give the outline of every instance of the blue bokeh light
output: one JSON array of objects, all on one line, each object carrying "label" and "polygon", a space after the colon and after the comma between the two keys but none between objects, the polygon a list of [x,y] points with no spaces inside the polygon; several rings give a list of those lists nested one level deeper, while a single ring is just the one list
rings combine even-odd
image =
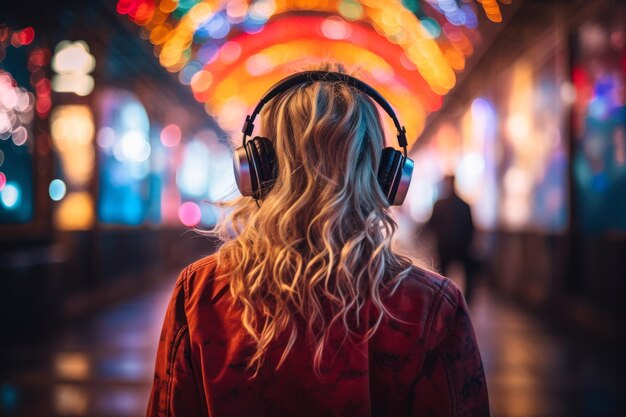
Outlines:
[{"label": "blue bokeh light", "polygon": [[54,201],[60,201],[66,194],[66,189],[67,191],[66,184],[60,179],[55,179],[50,182],[49,188],[49,194],[50,198]]}]

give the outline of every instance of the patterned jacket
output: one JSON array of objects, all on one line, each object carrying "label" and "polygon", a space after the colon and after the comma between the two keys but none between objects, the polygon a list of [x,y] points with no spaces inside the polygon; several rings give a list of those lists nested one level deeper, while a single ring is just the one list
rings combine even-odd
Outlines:
[{"label": "patterned jacket", "polygon": [[276,371],[276,364],[285,347],[280,337],[276,342],[276,348],[267,351],[265,362],[254,379],[246,368],[250,352],[249,338],[241,326],[240,311],[232,301],[226,284],[215,280],[216,266],[214,258],[208,257],[187,266],[179,276],[166,314],[158,348],[154,381],[147,415],[163,417],[199,416],[232,417],[238,416],[351,417],[380,416],[442,416],[489,416],[488,398],[482,363],[467,308],[462,294],[450,280],[416,267],[385,302],[395,318],[385,319],[373,337],[364,343],[344,342],[335,353],[331,364],[323,369],[320,378],[313,371],[311,350],[305,336],[299,336],[284,364]]}]

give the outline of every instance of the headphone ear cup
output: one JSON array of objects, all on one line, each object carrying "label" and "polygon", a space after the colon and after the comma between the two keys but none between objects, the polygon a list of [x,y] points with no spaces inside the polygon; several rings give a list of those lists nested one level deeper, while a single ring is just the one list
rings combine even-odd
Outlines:
[{"label": "headphone ear cup", "polygon": [[253,195],[256,198],[261,198],[270,190],[277,176],[276,154],[272,143],[268,138],[257,136],[246,143],[246,146],[250,160]]},{"label": "headphone ear cup", "polygon": [[406,197],[412,176],[414,164],[412,160],[406,157],[399,151],[391,147],[383,148],[378,174],[378,182],[390,205],[401,205]]},{"label": "headphone ear cup", "polygon": [[242,195],[249,197],[253,196],[253,189],[251,168],[250,159],[247,149],[247,146],[243,146],[236,148],[233,154],[233,166],[234,174],[237,186]]},{"label": "headphone ear cup", "polygon": [[393,200],[393,195],[392,195],[394,179],[398,170],[398,166],[402,157],[401,153],[393,148],[389,147],[383,149],[378,172],[378,182],[384,195],[385,195],[389,203],[392,204]]},{"label": "headphone ear cup", "polygon": [[257,136],[253,141],[257,149],[260,160],[260,166],[263,180],[262,185],[267,182],[273,182],[276,178],[277,171],[275,151],[272,142],[268,138]]}]

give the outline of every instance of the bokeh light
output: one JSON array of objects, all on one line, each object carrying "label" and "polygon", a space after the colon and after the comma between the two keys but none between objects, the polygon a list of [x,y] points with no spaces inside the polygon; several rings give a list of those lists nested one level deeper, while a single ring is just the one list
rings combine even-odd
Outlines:
[{"label": "bokeh light", "polygon": [[70,42],[72,41],[62,41],[57,46],[51,62],[51,67],[56,73],[52,80],[52,89],[57,92],[66,93],[74,93],[80,96],[85,96],[91,93],[94,87],[94,80],[89,74],[95,69],[95,59],[89,52],[89,47],[86,42],[82,41]]},{"label": "bokeh light", "polygon": [[21,194],[19,185],[15,182],[9,180],[0,192],[0,199],[3,205],[8,209],[16,209],[19,205]]},{"label": "bokeh light", "polygon": [[[261,0],[250,2],[240,0],[218,3],[208,2],[160,0],[148,7],[140,1],[119,0],[117,10],[145,28],[147,37],[153,45],[161,63],[169,71],[178,73],[179,82],[191,86],[195,98],[204,103],[208,113],[216,118],[222,129],[232,134],[240,127],[232,120],[246,114],[255,103],[255,98],[242,96],[243,86],[254,83],[255,90],[266,88],[289,73],[330,60],[344,63],[348,71],[359,70],[359,74],[384,93],[406,125],[410,145],[414,142],[422,131],[426,115],[440,108],[441,98],[456,85],[456,73],[465,70],[466,59],[474,53],[474,44],[479,42],[477,4],[452,0],[428,0],[428,9],[414,1],[380,2],[349,0],[320,1],[310,0]],[[500,7],[495,0],[480,0],[486,15],[492,20],[501,19]],[[407,97],[407,90],[418,97],[419,105]],[[380,67],[385,65],[397,72],[381,71]],[[339,40],[349,44],[351,48],[337,46]],[[321,42],[320,37],[333,42],[335,46]],[[234,108],[242,110],[235,115],[228,113]],[[272,48],[276,50],[275,55],[267,53]],[[238,80],[234,85],[229,79]]]},{"label": "bokeh light", "polygon": [[174,147],[180,143],[182,135],[181,130],[179,126],[175,124],[170,124],[163,128],[161,132],[160,138],[163,145],[167,147]]},{"label": "bokeh light", "polygon": [[14,144],[18,146],[22,146],[31,140],[31,123],[33,120],[35,99],[32,93],[21,87],[18,84],[11,74],[0,69],[0,139],[5,140],[11,137]]},{"label": "bokeh light", "polygon": [[186,226],[191,227],[198,225],[201,219],[202,215],[201,210],[198,204],[189,201],[182,204],[179,208],[178,213],[179,219],[182,224]]},{"label": "bokeh light", "polygon": [[59,154],[69,184],[82,185],[88,182],[92,176],[95,162],[95,151],[93,144],[95,129],[92,111],[87,105],[62,105],[55,108],[51,116],[51,130],[53,143]]},{"label": "bokeh light", "polygon": [[92,228],[95,221],[95,216],[93,204],[93,199],[90,193],[85,191],[69,192],[60,202],[60,204],[55,213],[54,217],[55,223],[60,230],[88,230]]},{"label": "bokeh light", "polygon": [[182,164],[178,169],[176,173],[176,182],[182,193],[188,196],[203,197],[209,189],[209,172],[208,167],[212,164],[211,155],[208,148],[204,142],[199,140],[195,140],[187,144],[184,151]]},{"label": "bokeh light", "polygon": [[55,179],[50,182],[49,189],[49,194],[50,198],[54,201],[60,201],[65,196],[66,192],[66,186],[64,182],[60,179]]},{"label": "bokeh light", "polygon": [[108,149],[112,148],[115,143],[117,139],[115,130],[109,126],[105,126],[100,128],[97,135],[97,145],[104,149]]},{"label": "bokeh light", "polygon": [[145,161],[149,158],[151,151],[151,147],[143,132],[131,130],[133,131],[126,132],[114,146],[113,151],[116,158],[120,161],[140,162]]}]

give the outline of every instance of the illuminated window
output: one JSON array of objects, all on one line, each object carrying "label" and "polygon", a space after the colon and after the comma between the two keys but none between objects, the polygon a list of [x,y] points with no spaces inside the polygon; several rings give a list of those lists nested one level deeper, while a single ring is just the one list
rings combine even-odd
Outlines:
[{"label": "illuminated window", "polygon": [[[151,140],[149,119],[144,107],[132,93],[120,90],[107,90],[99,96],[98,104],[101,116],[100,127],[96,135],[96,142],[98,146],[99,172],[98,219],[104,223],[138,225],[144,223],[148,218],[152,201],[158,198],[158,187],[152,187],[150,162],[155,141]],[[160,212],[152,210],[152,220],[160,222]]]}]

